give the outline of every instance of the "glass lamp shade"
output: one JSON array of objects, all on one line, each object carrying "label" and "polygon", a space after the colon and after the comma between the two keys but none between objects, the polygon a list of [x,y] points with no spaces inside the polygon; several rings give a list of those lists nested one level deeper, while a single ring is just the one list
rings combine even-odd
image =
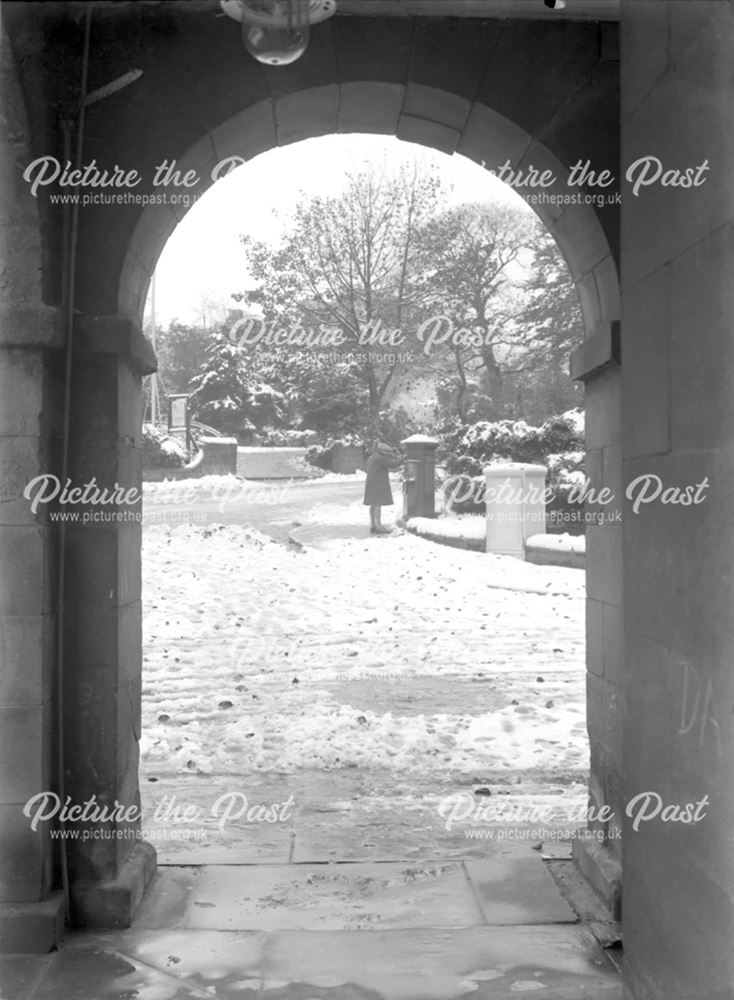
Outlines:
[{"label": "glass lamp shade", "polygon": [[265,64],[277,66],[287,65],[294,62],[302,56],[307,48],[309,40],[309,27],[308,23],[298,31],[286,28],[267,28],[254,25],[249,25],[243,21],[242,26],[242,36],[245,49],[258,61]]},{"label": "glass lamp shade", "polygon": [[268,65],[281,66],[293,63],[303,55],[308,46],[310,34],[310,0],[245,0],[242,6],[242,37],[245,48],[256,60]]}]

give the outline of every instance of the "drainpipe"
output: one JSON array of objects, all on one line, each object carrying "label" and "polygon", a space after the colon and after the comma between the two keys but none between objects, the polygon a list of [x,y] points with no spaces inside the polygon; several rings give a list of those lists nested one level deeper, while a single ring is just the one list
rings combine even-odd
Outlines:
[{"label": "drainpipe", "polygon": [[[65,483],[68,477],[71,397],[71,386],[73,367],[73,341],[75,306],[75,289],[79,216],[79,200],[72,204],[65,202],[63,218],[62,321],[65,338],[65,354],[62,429],[61,482]],[[56,675],[57,782],[59,799],[65,803],[64,706],[64,640],[66,576],[66,523],[60,519],[56,635]],[[83,166],[85,111],[88,82],[92,5],[88,4],[85,10],[83,51],[79,106],[76,121],[66,119],[62,123],[65,161],[70,161],[72,153],[72,132],[76,126],[75,168],[80,170]],[[68,924],[70,910],[70,896],[66,831],[66,822],[60,818],[60,867],[66,919]]]}]

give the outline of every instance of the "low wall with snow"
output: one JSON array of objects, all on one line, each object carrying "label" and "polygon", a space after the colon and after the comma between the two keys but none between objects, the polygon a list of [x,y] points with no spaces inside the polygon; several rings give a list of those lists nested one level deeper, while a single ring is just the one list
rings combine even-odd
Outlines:
[{"label": "low wall with snow", "polygon": [[215,437],[200,438],[200,450],[192,462],[188,465],[181,468],[168,468],[144,469],[143,474],[143,482],[160,482],[166,480],[178,480],[213,475],[218,476],[235,474],[237,470],[237,459],[238,443],[235,438]]},{"label": "low wall with snow", "polygon": [[239,447],[237,451],[236,474],[247,479],[300,479],[321,477],[322,472],[306,462],[307,448]]},{"label": "low wall with snow", "polygon": [[578,568],[585,569],[586,562],[585,553],[585,535],[555,534],[540,534],[528,537],[525,543],[525,557],[528,562],[545,565],[556,565],[571,568]]},{"label": "low wall with snow", "polygon": [[[465,516],[430,519],[426,518],[410,518],[405,525],[407,530],[430,541],[447,546],[477,551],[486,551],[486,522],[482,516],[463,515]],[[524,561],[542,565],[555,565],[564,567],[585,569],[585,536],[565,534],[535,534],[524,542]]]},{"label": "low wall with snow", "polygon": [[410,518],[405,524],[406,529],[410,532],[433,542],[451,547],[483,552],[486,551],[486,522],[483,516],[467,515],[463,517],[451,518],[430,518],[420,517]]}]

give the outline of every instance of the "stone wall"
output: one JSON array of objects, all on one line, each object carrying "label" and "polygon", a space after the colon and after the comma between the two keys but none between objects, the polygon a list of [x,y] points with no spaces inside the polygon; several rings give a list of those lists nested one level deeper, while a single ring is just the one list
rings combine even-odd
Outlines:
[{"label": "stone wall", "polygon": [[[622,525],[613,522],[596,524],[592,519],[586,526],[587,606],[586,610],[587,716],[590,750],[589,804],[597,812],[606,805],[613,818],[604,822],[595,820],[589,824],[600,839],[585,839],[574,842],[574,857],[584,873],[618,917],[620,908],[622,838],[620,819],[624,810],[622,744],[624,703],[622,685],[623,647],[622,571]],[[616,502],[603,510],[609,514],[620,508],[622,495],[620,404],[620,370],[613,343],[614,324],[608,324],[593,336],[605,342],[604,362],[599,368],[583,372],[586,401],[586,474],[593,490],[612,489]],[[602,512],[598,504],[588,503],[585,514],[590,518]]]},{"label": "stone wall", "polygon": [[[141,502],[134,507],[118,504],[104,510],[78,505],[93,521],[68,526],[66,542],[66,604],[64,618],[64,745],[67,793],[75,804],[95,798],[99,804],[139,806],[138,772],[142,685]],[[117,317],[83,317],[75,323],[71,405],[69,478],[76,484],[95,480],[100,488],[140,489],[142,476],[142,377],[156,368],[152,350],[135,326]],[[127,926],[155,867],[155,851],[139,839],[140,821],[115,820],[104,824],[109,839],[70,842],[68,848],[72,920],[77,926]]]},{"label": "stone wall", "polygon": [[237,448],[237,474],[243,478],[256,480],[317,478],[321,475],[321,471],[306,462],[307,448],[292,448],[241,447]]},{"label": "stone wall", "polygon": [[[61,469],[64,418],[66,337],[63,311],[48,274],[63,256],[58,231],[44,227],[21,173],[32,158],[32,143],[13,55],[3,30],[0,132],[0,278],[2,297],[0,356],[0,519],[0,759],[3,763],[0,790],[0,951],[46,951],[59,942],[65,911],[60,842],[51,840],[47,821],[34,831],[22,808],[33,795],[49,791],[80,805],[95,796],[99,804],[137,803],[141,660],[140,597],[140,523],[67,524],[64,535],[44,504],[35,513],[23,495],[25,485],[38,474],[68,475],[77,485],[95,478],[99,486],[139,486],[141,458],[141,376],[156,367],[149,345],[129,322],[114,316],[79,317],[73,335],[69,465]],[[71,919],[78,924],[121,925],[128,923],[155,859],[154,851],[134,838],[67,843]],[[63,599],[60,591],[62,547],[65,554]],[[90,520],[101,512],[89,509]]]},{"label": "stone wall", "polygon": [[[0,575],[0,760],[3,768],[0,786],[0,950],[48,950],[59,939],[61,910],[58,896],[49,898],[57,874],[47,827],[34,832],[21,809],[32,795],[57,787],[54,684],[55,672],[55,550],[52,530],[41,511],[34,516],[22,494],[25,484],[36,475],[55,471],[53,431],[60,424],[58,381],[52,376],[57,362],[55,311],[44,306],[41,293],[42,255],[37,208],[19,177],[28,156],[28,131],[25,109],[7,39],[3,31],[0,54],[0,288]],[[21,922],[13,918],[14,904],[25,903]]]},{"label": "stone wall", "polygon": [[[611,818],[604,821],[593,819],[589,825],[595,832],[594,838],[577,839],[573,846],[574,859],[617,918],[621,915],[622,847],[621,817],[624,809],[622,738],[624,722],[624,697],[622,681],[624,629],[622,571],[622,524],[614,520],[621,511],[623,489],[621,448],[620,301],[619,295],[608,297],[596,328],[586,329],[586,339],[571,357],[571,375],[585,385],[586,439],[586,476],[592,492],[585,508],[585,562],[587,577],[586,635],[587,689],[587,725],[590,749],[589,805],[597,815],[604,809]],[[602,489],[609,489],[614,500],[606,506],[595,501]]]},{"label": "stone wall", "polygon": [[697,803],[708,795],[705,818],[694,824],[648,820],[635,831],[627,819],[624,842],[624,926],[628,995],[642,1000],[731,999],[734,980],[734,860],[732,708],[734,704],[734,530],[734,281],[734,72],[734,5],[727,2],[668,3],[625,0],[623,7],[623,162],[653,153],[669,168],[695,167],[707,159],[711,167],[704,185],[693,189],[652,186],[636,197],[628,193],[623,206],[623,453],[625,482],[652,473],[669,485],[696,484],[709,477],[704,503],[694,506],[647,504],[636,515],[626,503],[624,530],[625,691],[624,774],[626,799],[650,790],[668,804]]}]

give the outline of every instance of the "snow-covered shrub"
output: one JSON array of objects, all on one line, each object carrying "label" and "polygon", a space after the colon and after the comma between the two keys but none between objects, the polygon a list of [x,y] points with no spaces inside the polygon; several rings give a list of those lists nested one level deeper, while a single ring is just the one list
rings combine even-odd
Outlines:
[{"label": "snow-covered shrub", "polygon": [[180,468],[186,464],[187,456],[183,444],[177,439],[169,436],[151,424],[143,425],[142,441],[143,469],[164,468]]},{"label": "snow-covered shrub", "polygon": [[584,462],[586,454],[582,451],[569,451],[559,454],[551,454],[546,457],[545,463],[549,470],[547,483],[553,490],[552,497],[547,506],[547,530],[551,533],[556,532],[574,534],[584,533],[584,523],[583,518],[584,504],[569,499],[570,492],[575,489],[575,496],[580,496],[585,480]]},{"label": "snow-covered shrub", "polygon": [[312,430],[283,430],[272,428],[263,428],[258,435],[261,445],[265,447],[309,447],[316,443],[318,436],[317,432]]},{"label": "snow-covered shrub", "polygon": [[444,443],[445,464],[448,472],[470,475],[479,475],[484,467],[491,462],[504,460],[518,462],[547,464],[547,456],[570,452],[584,452],[584,436],[583,413],[579,410],[573,410],[550,419],[539,427],[533,427],[522,421],[505,420],[494,422],[481,421],[468,427],[457,428]]}]

